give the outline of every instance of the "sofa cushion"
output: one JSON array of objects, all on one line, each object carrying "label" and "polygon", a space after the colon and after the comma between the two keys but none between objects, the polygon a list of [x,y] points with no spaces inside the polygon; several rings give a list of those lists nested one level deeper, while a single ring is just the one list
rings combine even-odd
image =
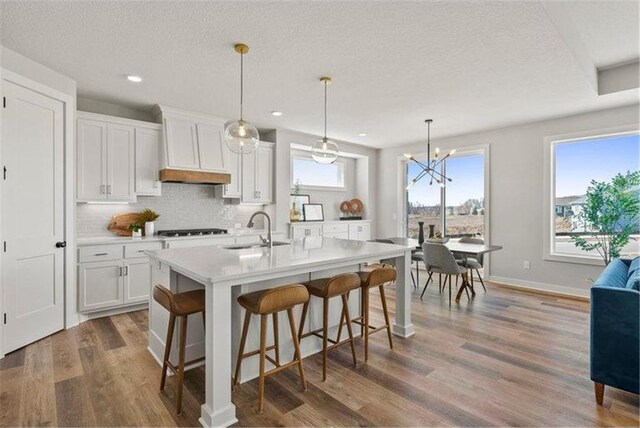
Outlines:
[{"label": "sofa cushion", "polygon": [[634,272],[638,271],[640,268],[640,257],[637,257],[632,260],[629,268],[628,275],[630,277],[632,276]]},{"label": "sofa cushion", "polygon": [[629,277],[626,286],[627,289],[640,290],[640,269],[636,269]]},{"label": "sofa cushion", "polygon": [[628,280],[628,267],[621,259],[613,259],[606,267],[600,276],[596,280],[593,285],[601,287],[620,288],[625,288]]}]

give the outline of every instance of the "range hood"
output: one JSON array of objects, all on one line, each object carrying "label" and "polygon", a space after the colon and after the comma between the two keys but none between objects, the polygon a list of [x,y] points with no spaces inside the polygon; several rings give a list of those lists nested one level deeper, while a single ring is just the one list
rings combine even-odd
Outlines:
[{"label": "range hood", "polygon": [[160,182],[177,183],[208,184],[216,185],[223,184],[230,184],[230,174],[226,173],[221,173],[189,170],[173,169],[161,169],[159,173]]}]

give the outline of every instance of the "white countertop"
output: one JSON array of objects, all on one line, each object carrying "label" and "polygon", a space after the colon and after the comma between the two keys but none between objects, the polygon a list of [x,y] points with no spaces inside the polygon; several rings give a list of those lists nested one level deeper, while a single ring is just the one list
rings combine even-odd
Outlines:
[{"label": "white countertop", "polygon": [[412,250],[404,246],[371,242],[319,237],[306,237],[301,239],[290,241],[290,245],[277,246],[272,248],[258,248],[235,250],[214,246],[186,248],[174,248],[144,252],[152,259],[168,265],[174,270],[204,284],[210,284],[221,281],[236,281],[241,279],[262,278],[270,274],[293,272],[303,272],[305,267],[324,265],[328,266],[351,263],[355,264],[368,260],[376,260],[400,256]]},{"label": "white countertop", "polygon": [[[96,237],[80,238],[76,239],[76,246],[100,245],[111,244],[122,244],[144,242],[170,241],[183,240],[206,239],[216,239],[233,237],[267,235],[267,231],[258,229],[254,230],[245,229],[238,232],[233,232],[225,234],[209,235],[201,235],[174,237],[167,237],[155,235],[150,237],[124,237],[120,236],[102,237]],[[282,232],[272,231],[272,234],[285,234]]]},{"label": "white countertop", "polygon": [[317,224],[346,224],[362,222],[369,222],[373,221],[370,219],[348,220],[341,220],[338,219],[334,220],[312,221],[287,222],[290,226],[301,226]]}]

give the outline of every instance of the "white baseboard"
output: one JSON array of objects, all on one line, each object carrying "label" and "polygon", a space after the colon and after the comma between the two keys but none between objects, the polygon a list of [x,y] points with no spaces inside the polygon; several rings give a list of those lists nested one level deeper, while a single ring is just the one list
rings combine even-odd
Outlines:
[{"label": "white baseboard", "polygon": [[581,289],[558,285],[527,281],[504,277],[494,276],[489,276],[487,280],[496,284],[524,290],[550,293],[573,298],[588,299],[590,298],[590,289],[588,288]]},{"label": "white baseboard", "polygon": [[120,307],[82,314],[81,313],[80,322],[84,322],[93,319],[109,316],[146,309],[148,308],[148,302],[143,302],[141,303],[135,304],[128,306]]}]

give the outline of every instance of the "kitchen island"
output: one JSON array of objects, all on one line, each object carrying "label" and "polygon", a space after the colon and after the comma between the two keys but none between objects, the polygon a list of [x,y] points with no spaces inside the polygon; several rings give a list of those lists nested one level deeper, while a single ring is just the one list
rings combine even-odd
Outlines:
[{"label": "kitchen island", "polygon": [[[151,285],[161,284],[176,293],[204,287],[206,291],[206,315],[204,332],[200,316],[189,319],[186,357],[187,361],[206,354],[205,402],[202,406],[200,422],[203,426],[228,426],[236,422],[235,407],[231,400],[232,365],[237,351],[240,334],[242,311],[236,300],[237,296],[251,291],[307,281],[316,278],[357,271],[367,262],[392,259],[398,271],[396,288],[394,334],[406,338],[414,334],[410,308],[412,287],[410,282],[411,248],[399,245],[318,237],[308,237],[273,247],[229,248],[211,246],[187,248],[174,248],[146,252],[150,259],[152,280]],[[164,309],[151,300],[149,307],[149,350],[160,363],[162,359],[169,315]],[[321,326],[321,307],[319,299],[312,299],[309,311],[307,331]],[[284,329],[280,333],[280,344],[283,362],[294,354],[291,339]],[[241,382],[257,376],[257,358],[250,358],[243,365]],[[301,344],[303,357],[321,351],[321,342],[315,339],[304,339]],[[258,345],[258,332],[254,322],[247,338],[246,350],[256,349]],[[330,325],[336,329],[339,322],[339,299],[334,299],[331,311]],[[352,313],[359,313],[359,297],[354,293],[349,302]],[[299,307],[295,319],[299,320]],[[178,354],[172,351],[172,359]]]}]

